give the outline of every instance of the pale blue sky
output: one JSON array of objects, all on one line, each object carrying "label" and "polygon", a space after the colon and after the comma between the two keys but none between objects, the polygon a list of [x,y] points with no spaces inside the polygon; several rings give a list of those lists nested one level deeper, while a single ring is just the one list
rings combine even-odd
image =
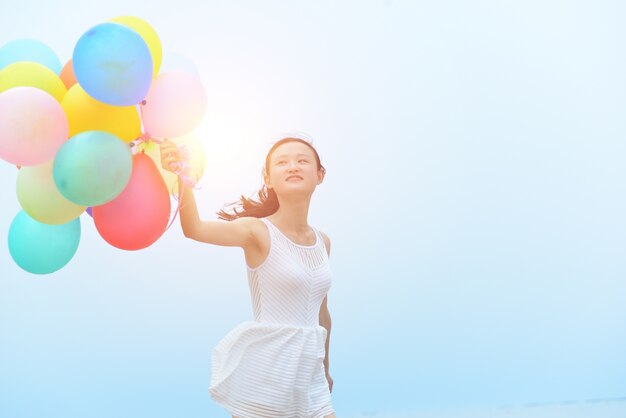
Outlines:
[{"label": "pale blue sky", "polygon": [[[284,133],[303,132],[312,138],[329,173],[313,197],[309,222],[331,236],[334,279],[328,300],[333,321],[329,364],[334,381],[333,400],[339,417],[360,414],[376,416],[403,409],[491,406],[626,396],[626,256],[626,118],[625,7],[616,1],[345,1],[189,1],[142,3],[116,0],[94,3],[61,0],[47,4],[25,0],[2,11],[0,45],[17,38],[31,37],[48,43],[65,63],[82,32],[117,15],[132,14],[149,21],[160,35],[164,50],[184,55],[195,63],[210,100],[206,116],[195,132],[205,145],[208,167],[196,195],[202,217],[213,219],[220,206],[258,188],[264,156],[272,141]],[[87,215],[82,217],[83,236],[77,254],[64,269],[50,276],[31,276],[12,262],[6,243],[9,226],[19,207],[15,193],[16,168],[0,161],[0,338],[0,415],[66,417],[227,417],[208,397],[210,351],[227,331],[252,315],[242,252],[238,249],[214,247],[184,239],[177,222],[155,245],[136,253],[117,250],[101,239]]]}]

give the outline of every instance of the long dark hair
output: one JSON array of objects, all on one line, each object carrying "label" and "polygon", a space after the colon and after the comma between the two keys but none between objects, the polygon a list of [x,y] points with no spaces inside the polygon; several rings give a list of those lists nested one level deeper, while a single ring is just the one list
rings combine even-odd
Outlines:
[{"label": "long dark hair", "polygon": [[[258,200],[251,198],[247,198],[242,195],[239,201],[233,202],[225,207],[233,206],[233,213],[226,212],[224,208],[217,212],[218,217],[224,220],[231,221],[241,217],[250,216],[260,218],[268,216],[276,212],[279,207],[279,202],[275,191],[263,184],[262,188],[257,192]],[[316,159],[318,170],[326,171],[321,163],[320,158],[316,150],[311,143],[303,139],[295,137],[285,137],[273,144],[266,157],[263,172],[264,178],[269,172],[269,167],[272,154],[279,146],[289,142],[298,142],[306,145],[311,148]]]}]

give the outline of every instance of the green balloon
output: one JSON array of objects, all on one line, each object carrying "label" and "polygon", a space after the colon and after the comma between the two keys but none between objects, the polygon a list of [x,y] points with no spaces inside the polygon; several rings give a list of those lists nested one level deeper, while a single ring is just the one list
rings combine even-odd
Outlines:
[{"label": "green balloon", "polygon": [[113,134],[102,131],[85,131],[73,136],[61,146],[55,157],[53,169],[53,175],[56,186],[60,192],[65,198],[78,205],[87,206],[97,206],[111,201],[123,191],[130,179],[132,168],[132,153],[129,145]]},{"label": "green balloon", "polygon": [[18,173],[16,189],[18,200],[23,210],[32,218],[43,223],[50,224],[64,224],[78,217],[86,208],[69,201],[60,194],[53,179],[53,160],[36,166],[22,166]]},{"label": "green balloon", "polygon": [[28,272],[36,274],[49,274],[62,268],[72,259],[79,245],[81,230],[80,217],[64,224],[56,225],[45,224],[31,218],[22,210],[15,217],[9,229],[8,243],[11,256],[18,266]]}]

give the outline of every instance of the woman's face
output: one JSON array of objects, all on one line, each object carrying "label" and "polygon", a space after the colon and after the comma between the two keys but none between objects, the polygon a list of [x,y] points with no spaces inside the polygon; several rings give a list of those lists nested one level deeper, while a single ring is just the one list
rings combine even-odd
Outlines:
[{"label": "woman's face", "polygon": [[276,148],[272,154],[270,160],[270,165],[268,168],[268,174],[265,179],[267,186],[273,189],[279,195],[283,195],[293,193],[312,193],[317,185],[321,183],[324,177],[323,169],[318,170],[317,160],[312,149],[308,146],[296,141],[283,144]]}]

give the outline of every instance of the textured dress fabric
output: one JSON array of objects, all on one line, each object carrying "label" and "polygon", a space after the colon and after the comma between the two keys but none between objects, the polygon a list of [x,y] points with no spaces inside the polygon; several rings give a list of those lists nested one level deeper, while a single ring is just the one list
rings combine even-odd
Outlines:
[{"label": "textured dress fabric", "polygon": [[324,298],[330,288],[332,275],[324,242],[320,232],[314,228],[316,243],[310,246],[300,245],[292,241],[267,219],[261,218],[269,230],[270,249],[267,257],[259,267],[247,269],[254,319],[240,323],[223,338],[211,352],[211,380],[209,391],[212,399],[234,416],[241,418],[321,418],[334,412],[331,402],[331,396],[325,374],[324,364],[327,330],[319,324],[319,311]]}]

